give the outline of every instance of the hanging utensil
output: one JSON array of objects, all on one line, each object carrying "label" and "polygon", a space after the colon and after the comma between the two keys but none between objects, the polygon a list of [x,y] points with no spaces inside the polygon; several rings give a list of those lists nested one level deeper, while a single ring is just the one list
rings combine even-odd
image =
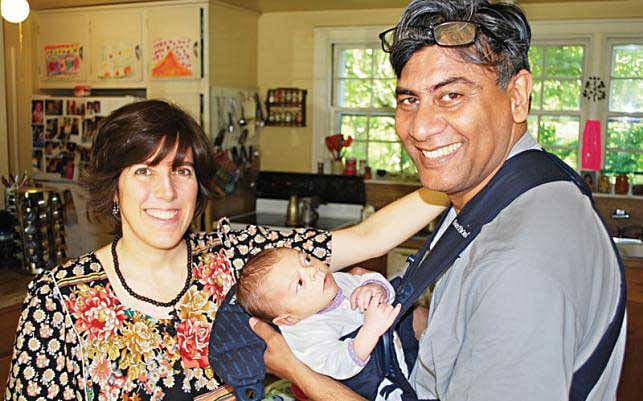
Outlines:
[{"label": "hanging utensil", "polygon": [[245,118],[245,111],[244,107],[245,99],[245,94],[244,96],[242,92],[241,94],[240,107],[240,117],[238,121],[239,127],[243,127],[247,125],[247,121]]},{"label": "hanging utensil", "polygon": [[216,136],[214,142],[214,146],[216,150],[221,150],[223,141],[227,128],[224,121],[223,112],[221,105],[221,100],[219,96],[216,97],[217,111],[217,121],[219,128]]},{"label": "hanging utensil", "polygon": [[263,111],[260,100],[259,95],[256,91],[254,94],[255,108],[255,125],[261,127],[265,125],[265,120]]}]

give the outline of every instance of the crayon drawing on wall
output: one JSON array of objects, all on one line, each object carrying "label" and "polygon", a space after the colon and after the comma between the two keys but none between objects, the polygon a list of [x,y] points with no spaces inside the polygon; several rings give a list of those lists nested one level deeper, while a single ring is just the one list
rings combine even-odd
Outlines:
[{"label": "crayon drawing on wall", "polygon": [[58,44],[54,45],[46,45],[44,48],[47,67],[47,77],[72,77],[78,75],[80,72],[81,60],[81,46],[78,44]]},{"label": "crayon drawing on wall", "polygon": [[157,78],[178,77],[192,77],[192,64],[191,55],[192,41],[187,38],[180,38],[178,39],[163,39],[155,41],[153,46],[152,69],[152,76]]},{"label": "crayon drawing on wall", "polygon": [[103,46],[101,50],[101,60],[98,72],[98,78],[103,79],[121,79],[133,76],[136,54],[135,46],[131,44],[119,43],[121,44]]}]

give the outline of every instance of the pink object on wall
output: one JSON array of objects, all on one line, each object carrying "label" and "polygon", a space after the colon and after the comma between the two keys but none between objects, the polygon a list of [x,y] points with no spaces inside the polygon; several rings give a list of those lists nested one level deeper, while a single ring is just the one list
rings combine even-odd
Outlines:
[{"label": "pink object on wall", "polygon": [[593,170],[597,171],[601,169],[601,158],[602,154],[601,137],[601,129],[599,120],[587,120],[584,128],[583,135],[581,153],[581,170]]}]

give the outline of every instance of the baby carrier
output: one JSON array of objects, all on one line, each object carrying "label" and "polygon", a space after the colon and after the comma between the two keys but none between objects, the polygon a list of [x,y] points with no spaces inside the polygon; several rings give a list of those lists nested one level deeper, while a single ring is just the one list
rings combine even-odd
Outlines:
[{"label": "baby carrier", "polygon": [[[395,323],[381,338],[368,363],[359,374],[342,382],[370,401],[376,399],[378,386],[385,377],[393,383],[382,390],[385,396],[397,388],[403,389],[403,401],[418,401],[417,395],[398,365],[393,344],[393,331],[407,338],[412,316],[412,307],[424,290],[439,278],[480,232],[483,226],[491,221],[519,195],[539,185],[557,181],[572,181],[582,193],[591,199],[591,192],[579,175],[554,155],[538,150],[528,150],[508,159],[483,190],[467,203],[430,251],[429,257],[425,258],[433,238],[429,239],[411,260],[403,278],[395,283],[396,297],[394,304],[401,303],[402,309]],[[216,317],[209,343],[209,360],[216,373],[228,384],[234,386],[237,398],[242,401],[255,401],[263,398],[263,382],[265,375],[263,356],[266,345],[251,329],[248,323],[249,317],[235,301],[234,287],[228,294]],[[620,295],[616,312],[597,347],[584,364],[573,374],[569,397],[570,401],[584,401],[605,369],[618,338],[624,318],[626,293],[623,264],[615,245],[611,243],[619,261],[621,280]],[[417,346],[404,349],[407,364],[411,370],[417,356]],[[345,337],[355,337],[356,331]]]}]

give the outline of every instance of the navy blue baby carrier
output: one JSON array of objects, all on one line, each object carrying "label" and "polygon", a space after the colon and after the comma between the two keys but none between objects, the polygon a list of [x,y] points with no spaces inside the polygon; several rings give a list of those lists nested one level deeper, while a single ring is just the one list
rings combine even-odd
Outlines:
[{"label": "navy blue baby carrier", "polygon": [[[403,338],[409,338],[409,332],[412,328],[412,307],[421,294],[445,272],[479,233],[484,225],[492,221],[498,213],[524,192],[542,184],[558,181],[572,181],[593,202],[590,191],[580,176],[554,155],[538,150],[528,150],[509,159],[487,185],[472,199],[467,203],[430,251],[429,257],[425,258],[433,238],[429,239],[411,260],[404,277],[396,283],[396,303],[402,303],[402,309],[394,325],[381,338],[368,363],[359,374],[343,382],[352,389],[369,400],[375,400],[380,382],[385,378],[394,383],[382,390],[385,396],[398,387],[403,390],[403,401],[418,401],[417,395],[398,365],[393,344],[393,329]],[[210,339],[209,350],[209,360],[216,373],[228,384],[232,385],[239,400],[244,401],[262,400],[265,371],[263,356],[266,345],[248,326],[249,317],[234,301],[234,288],[229,293],[217,314]],[[569,397],[569,401],[584,401],[604,371],[617,341],[624,319],[626,295],[623,264],[615,245],[611,243],[619,261],[621,280],[620,295],[616,313],[596,348],[585,363],[573,374]],[[410,373],[417,357],[417,342],[404,348],[405,358]],[[357,331],[345,337],[353,337]]]}]

